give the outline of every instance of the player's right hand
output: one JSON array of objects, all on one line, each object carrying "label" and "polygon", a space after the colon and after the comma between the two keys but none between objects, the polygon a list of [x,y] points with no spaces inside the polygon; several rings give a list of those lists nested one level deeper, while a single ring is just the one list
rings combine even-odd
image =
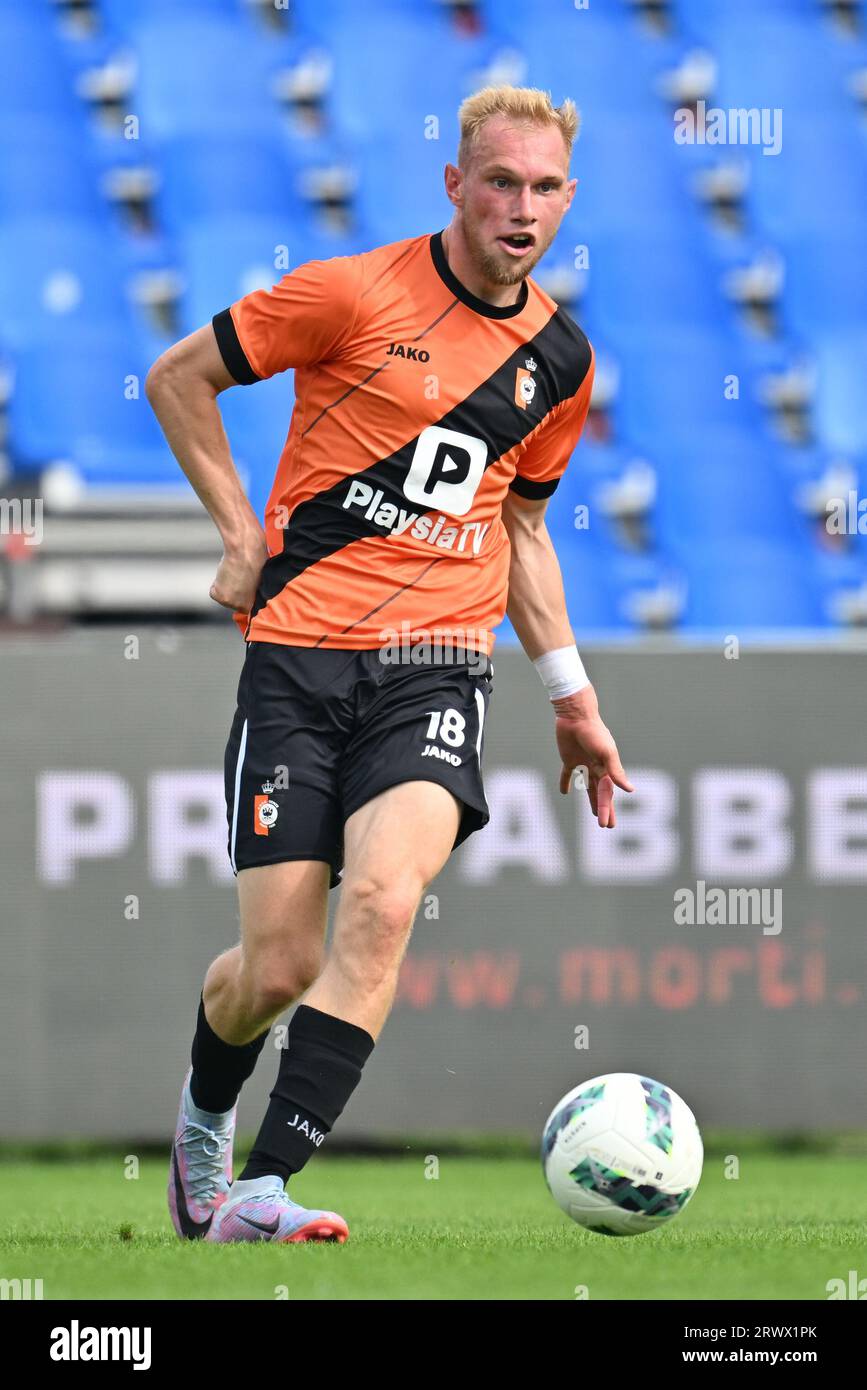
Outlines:
[{"label": "player's right hand", "polygon": [[235,545],[226,545],[214,580],[209,591],[211,599],[228,609],[248,615],[255,601],[257,589],[263,566],[268,557],[268,549],[264,531],[259,528],[245,535],[244,539]]}]

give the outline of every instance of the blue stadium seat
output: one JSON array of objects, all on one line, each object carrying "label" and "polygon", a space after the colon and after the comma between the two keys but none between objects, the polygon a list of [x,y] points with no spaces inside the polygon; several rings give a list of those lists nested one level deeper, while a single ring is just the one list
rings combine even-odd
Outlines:
[{"label": "blue stadium seat", "polygon": [[817,385],[813,416],[818,436],[828,448],[849,453],[859,453],[867,449],[867,325],[835,330],[822,335],[816,343]]},{"label": "blue stadium seat", "polygon": [[67,62],[55,13],[47,17],[41,10],[19,5],[14,12],[0,10],[0,120],[8,129],[11,123],[21,118],[38,117],[55,119],[61,129],[65,121],[81,119],[81,103],[74,90],[72,65]]},{"label": "blue stadium seat", "polygon": [[814,240],[804,239],[797,243],[793,240],[785,254],[785,278],[781,306],[784,323],[802,336],[809,343],[816,334],[856,329],[867,321],[867,277],[863,273],[863,253],[864,241],[861,237],[839,236],[832,229]]},{"label": "blue stadium seat", "polygon": [[352,7],[343,23],[331,33],[328,46],[335,64],[327,109],[336,126],[347,138],[366,140],[383,134],[392,139],[398,130],[409,151],[421,146],[431,119],[439,120],[441,136],[439,143],[446,151],[445,158],[452,159],[455,114],[462,99],[476,87],[481,66],[493,56],[494,49],[486,39],[460,37],[443,14],[433,23],[412,7],[384,13],[362,7]]},{"label": "blue stadium seat", "polygon": [[126,335],[66,333],[50,344],[26,349],[16,355],[14,392],[10,403],[10,447],[18,466],[35,467],[59,460],[70,461],[88,482],[162,483],[177,476],[177,470],[143,390],[147,366]]},{"label": "blue stadium seat", "polygon": [[87,221],[35,218],[20,218],[0,224],[0,319],[4,339],[12,346],[47,340],[63,328],[111,328],[130,332],[133,314],[124,290],[122,271],[111,235]]},{"label": "blue stadium seat", "polygon": [[[673,326],[662,321],[651,327],[636,323],[631,335],[611,335],[617,348],[622,381],[613,413],[622,437],[651,442],[657,451],[682,443],[693,444],[703,458],[705,447],[715,451],[715,437],[729,431],[760,438],[765,428],[765,417],[758,399],[758,384],[732,341],[723,333],[696,324],[696,317]],[[737,398],[729,398],[737,388]]]},{"label": "blue stadium seat", "polygon": [[[176,0],[139,0],[134,5],[125,0],[98,0],[98,6],[104,25],[116,34],[134,40],[140,28],[150,22],[176,19],[180,10],[184,11],[184,17],[196,23],[206,22],[216,16],[223,21],[239,23],[246,18],[246,7],[242,0],[184,0],[180,6]],[[189,62],[194,62],[193,54],[189,54]]]},{"label": "blue stadium seat", "polygon": [[791,490],[775,463],[773,448],[758,441],[751,432],[730,428],[696,432],[692,441],[683,440],[660,449],[658,457],[658,493],[653,523],[661,546],[666,553],[686,559],[705,546],[718,542],[733,551],[772,542],[795,553],[808,547],[809,534],[806,521],[796,509]]},{"label": "blue stadium seat", "polygon": [[200,221],[235,216],[242,210],[245,217],[281,218],[295,220],[302,215],[303,204],[297,185],[297,171],[286,157],[285,147],[278,139],[265,132],[258,135],[213,133],[181,136],[165,142],[159,156],[160,189],[156,201],[162,223],[171,229],[182,230]]},{"label": "blue stadium seat", "polygon": [[864,59],[863,48],[842,37],[825,15],[818,0],[761,0],[694,0],[688,5],[690,36],[708,46],[718,63],[718,77],[712,104],[724,108],[780,107],[784,112],[784,148],[786,121],[797,112],[839,119],[853,101],[845,86],[846,78]]},{"label": "blue stadium seat", "polygon": [[823,627],[828,621],[820,587],[804,562],[799,546],[739,540],[735,537],[715,544],[705,541],[681,558],[687,579],[687,601],[684,619],[684,626],[719,634],[741,636],[752,631],[777,629]]},{"label": "blue stadium seat", "polygon": [[605,114],[652,112],[660,105],[652,84],[657,74],[675,61],[678,46],[673,39],[651,35],[636,18],[629,4],[588,5],[584,10],[557,0],[535,0],[531,10],[504,0],[482,0],[491,31],[524,56],[527,66],[521,82],[550,90],[555,104],[570,96],[589,123]]},{"label": "blue stadium seat", "polygon": [[792,244],[805,245],[811,237],[860,238],[867,236],[867,141],[858,129],[854,100],[848,122],[819,112],[784,109],[782,149],[778,155],[765,156],[750,146],[751,178],[747,202],[762,232],[787,249]]},{"label": "blue stadium seat", "polygon": [[600,445],[582,442],[574,452],[556,491],[550,499],[546,513],[546,526],[556,545],[578,543],[586,530],[591,530],[597,539],[609,543],[614,550],[620,546],[620,532],[614,519],[603,509],[601,491],[603,487],[622,479],[627,469],[641,459],[652,467],[652,463],[635,450],[619,445]]},{"label": "blue stadium seat", "polygon": [[549,505],[548,511],[562,505],[571,512],[575,504],[588,501],[588,493],[600,484],[620,477],[627,466],[639,453],[637,449],[619,441],[601,442],[592,438],[587,430],[573,452],[567,468]]},{"label": "blue stadium seat", "polygon": [[627,117],[616,115],[597,120],[586,117],[573,151],[572,173],[579,181],[573,205],[587,234],[605,239],[610,236],[629,237],[632,248],[651,241],[656,249],[660,242],[668,241],[668,253],[695,252],[704,237],[704,225],[690,186],[690,165],[682,150],[674,144],[670,117],[661,104],[650,113]]},{"label": "blue stadium seat", "polygon": [[576,634],[622,630],[631,626],[621,605],[612,568],[606,561],[612,550],[596,541],[592,531],[576,533],[576,543],[569,548],[561,547],[559,557],[570,622]]},{"label": "blue stadium seat", "polygon": [[154,138],[163,139],[182,134],[198,134],[207,140],[222,132],[246,132],[257,135],[276,129],[281,116],[271,86],[281,58],[242,23],[210,18],[169,17],[149,20],[136,29],[136,40],[139,74],[136,90],[136,110],[141,112],[142,126]]},{"label": "blue stadium seat", "polygon": [[634,343],[638,334],[648,345],[655,334],[667,334],[669,342],[675,340],[678,331],[691,334],[733,321],[733,315],[720,289],[718,272],[698,242],[673,242],[670,237],[636,236],[633,232],[622,231],[597,238],[590,246],[590,269],[585,312],[619,351]]},{"label": "blue stadium seat", "polygon": [[0,221],[33,216],[78,218],[95,222],[106,221],[109,207],[100,193],[100,168],[93,155],[84,120],[62,124],[53,119],[31,117],[19,119],[16,123],[14,138],[0,142]]},{"label": "blue stadium seat", "polygon": [[[388,23],[405,17],[407,9],[406,0],[378,0],[360,10],[357,0],[294,0],[291,17],[293,24],[305,39],[315,39],[328,47],[336,34],[349,26],[356,33],[360,21],[370,23]],[[443,22],[443,7],[439,0],[414,0],[412,7],[414,17],[425,26],[428,33]]]},{"label": "blue stadium seat", "polygon": [[728,18],[740,19],[759,16],[773,17],[778,15],[785,18],[794,14],[816,19],[821,13],[821,0],[758,0],[701,0],[670,0],[676,21],[683,25],[690,25],[694,33],[704,28],[711,33]]},{"label": "blue stadium seat", "polygon": [[453,210],[445,191],[443,172],[446,163],[455,160],[457,135],[451,131],[451,137],[428,142],[419,134],[409,142],[395,134],[360,146],[355,165],[360,173],[356,204],[362,221],[371,228],[372,244],[383,243],[443,229],[451,220]]},{"label": "blue stadium seat", "polygon": [[839,547],[818,549],[811,558],[810,566],[824,592],[831,592],[842,587],[853,588],[867,580],[867,548],[863,543],[863,537],[858,538],[852,537],[849,544]]}]

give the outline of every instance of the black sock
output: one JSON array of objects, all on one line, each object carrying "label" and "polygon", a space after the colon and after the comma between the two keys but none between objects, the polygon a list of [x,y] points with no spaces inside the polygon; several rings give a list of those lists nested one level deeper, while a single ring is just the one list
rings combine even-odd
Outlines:
[{"label": "black sock", "polygon": [[369,1033],[355,1025],[302,1003],[291,1019],[270,1104],[240,1181],[278,1173],[285,1183],[292,1174],[299,1172],[330,1131],[361,1078],[362,1069],[375,1044]]},{"label": "black sock", "polygon": [[193,1072],[190,1083],[190,1090],[193,1104],[206,1112],[220,1114],[230,1111],[237,1101],[242,1085],[252,1074],[270,1029],[266,1029],[263,1033],[247,1044],[238,1046],[226,1043],[214,1033],[207,1020],[201,995],[196,1030],[191,1053]]}]

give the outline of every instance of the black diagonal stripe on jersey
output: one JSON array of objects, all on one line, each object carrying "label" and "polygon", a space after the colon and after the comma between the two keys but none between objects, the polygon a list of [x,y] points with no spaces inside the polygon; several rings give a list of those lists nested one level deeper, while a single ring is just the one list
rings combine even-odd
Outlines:
[{"label": "black diagonal stripe on jersey", "polygon": [[[490,447],[486,468],[532,433],[555,406],[577,393],[590,365],[590,346],[584,334],[562,310],[558,309],[534,338],[513,352],[485,382],[434,423],[439,427],[485,439]],[[284,530],[282,551],[269,559],[264,566],[251,619],[292,580],[323,559],[358,540],[390,533],[390,529],[342,506],[350,485],[364,481],[383,493],[380,506],[388,502],[408,508],[402,488],[418,442],[418,434],[389,456],[377,461],[365,469],[342,478],[330,488],[296,506]],[[514,400],[516,372],[531,357],[540,359],[534,375],[537,385],[536,399],[545,407],[542,411],[523,409]],[[420,516],[438,508],[427,508]]]}]

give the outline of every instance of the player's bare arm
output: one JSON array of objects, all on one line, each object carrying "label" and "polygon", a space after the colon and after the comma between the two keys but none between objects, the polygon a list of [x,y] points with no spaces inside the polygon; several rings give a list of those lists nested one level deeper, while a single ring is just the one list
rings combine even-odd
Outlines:
[{"label": "player's bare arm", "polygon": [[147,376],[145,391],[173,453],[220,532],[225,550],[210,591],[211,599],[225,607],[247,614],[253,605],[260,573],[268,553],[264,532],[248,500],[235,467],[216,399],[220,392],[236,384],[223,361],[211,324],[180,340],[157,359]]},{"label": "player's bare arm", "polygon": [[[511,491],[503,503],[503,520],[510,539],[511,552],[507,614],[530,660],[575,643],[569,622],[560,568],[544,519],[548,498],[528,500]],[[613,801],[615,785],[628,792],[633,790],[620,761],[615,741],[599,715],[597,696],[591,684],[577,692],[554,701],[557,748],[562,761],[560,793],[568,794],[575,767],[587,767],[587,790],[593,812],[602,828],[614,828],[617,822]]]}]

